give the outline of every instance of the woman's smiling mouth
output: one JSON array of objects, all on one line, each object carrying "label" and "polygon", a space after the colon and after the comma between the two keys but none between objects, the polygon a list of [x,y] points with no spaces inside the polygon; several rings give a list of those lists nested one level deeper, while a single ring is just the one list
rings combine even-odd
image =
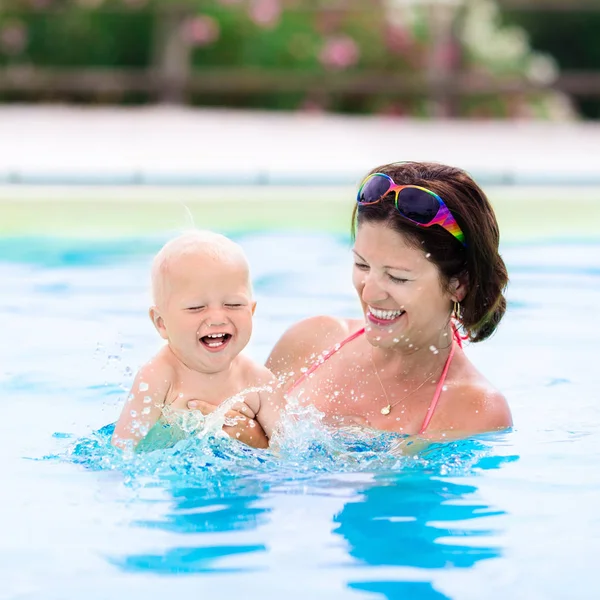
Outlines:
[{"label": "woman's smiling mouth", "polygon": [[405,312],[404,310],[388,310],[378,309],[368,306],[366,316],[368,321],[381,326],[391,325],[397,322]]}]

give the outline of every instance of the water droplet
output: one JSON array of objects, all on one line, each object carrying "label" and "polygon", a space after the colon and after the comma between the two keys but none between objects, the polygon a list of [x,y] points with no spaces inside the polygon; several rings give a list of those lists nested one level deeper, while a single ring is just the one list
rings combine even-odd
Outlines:
[{"label": "water droplet", "polygon": [[143,399],[143,403],[146,404],[150,404],[152,400],[153,399],[149,396],[145,396]]},{"label": "water droplet", "polygon": [[147,415],[151,412],[151,408],[150,407],[146,407],[142,409],[142,413],[143,415]]},{"label": "water droplet", "polygon": [[408,347],[411,348],[413,347],[413,344],[409,344]]},{"label": "water droplet", "polygon": [[430,351],[434,354],[439,354],[439,350],[433,345],[432,344],[429,348]]},{"label": "water droplet", "polygon": [[399,338],[393,338],[393,342],[395,343],[399,343],[400,339],[399,341]]},{"label": "water droplet", "polygon": [[137,415],[137,411],[133,410],[131,410],[130,413],[131,417],[136,417]]},{"label": "water droplet", "polygon": [[139,391],[146,391],[149,389],[149,385],[145,382],[140,382],[139,387]]},{"label": "water droplet", "polygon": [[131,394],[129,394],[127,398],[127,402],[132,402],[134,398],[135,397],[133,393]]},{"label": "water droplet", "polygon": [[425,257],[428,259],[431,257],[431,253],[426,253]]},{"label": "water droplet", "polygon": [[381,336],[377,336],[376,339],[376,341],[380,341],[381,340]]},{"label": "water droplet", "polygon": [[442,388],[443,391],[447,391],[448,388],[447,385],[444,385]]}]

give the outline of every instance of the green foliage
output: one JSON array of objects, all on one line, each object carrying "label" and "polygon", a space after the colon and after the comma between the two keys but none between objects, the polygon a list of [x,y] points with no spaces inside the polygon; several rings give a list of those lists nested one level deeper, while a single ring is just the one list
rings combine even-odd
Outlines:
[{"label": "green foliage", "polygon": [[[0,6],[0,65],[32,65],[48,68],[110,68],[149,69],[161,53],[161,34],[165,20],[181,18],[174,32],[189,49],[191,67],[197,76],[209,78],[225,73],[239,80],[239,89],[190,92],[187,99],[191,104],[260,108],[325,110],[358,113],[378,113],[423,117],[434,115],[430,97],[422,91],[401,94],[390,89],[390,82],[411,80],[415,85],[432,78],[431,63],[438,62],[451,78],[460,71],[494,82],[507,77],[528,78],[533,55],[521,30],[503,27],[493,0],[470,0],[454,14],[453,37],[441,39],[434,22],[442,8],[409,4],[400,0],[365,0],[346,4],[311,0],[5,0]],[[438,101],[437,110],[445,108],[457,116],[555,118],[553,93],[480,94],[454,101]],[[100,102],[153,101],[149,92],[132,97],[111,95],[92,99]],[[365,74],[372,75],[359,89],[342,91],[336,85]],[[273,88],[252,84],[272,74]]]},{"label": "green foliage", "polygon": [[[525,28],[529,35],[532,47],[551,54],[556,60],[562,69],[600,71],[600,45],[598,41],[598,33],[600,29],[600,11],[561,12],[547,12],[541,11],[505,12],[505,20]],[[590,118],[600,119],[600,99],[581,99],[577,102],[582,114]]]}]

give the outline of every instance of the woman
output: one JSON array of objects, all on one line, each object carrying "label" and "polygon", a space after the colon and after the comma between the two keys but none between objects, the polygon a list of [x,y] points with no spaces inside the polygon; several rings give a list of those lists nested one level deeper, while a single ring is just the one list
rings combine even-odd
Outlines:
[{"label": "woman", "polygon": [[495,215],[484,193],[464,171],[440,164],[410,162],[385,165],[373,170],[361,185],[353,214],[354,248],[353,282],[365,316],[360,321],[319,315],[293,325],[278,341],[265,364],[277,375],[285,377],[309,367],[303,376],[289,378],[286,395],[312,404],[325,415],[325,421],[331,425],[355,423],[378,429],[433,438],[459,437],[511,427],[511,414],[505,398],[477,371],[462,350],[462,338],[476,343],[487,339],[495,330],[505,311],[506,304],[503,292],[508,280],[504,263],[498,252],[499,233]]}]

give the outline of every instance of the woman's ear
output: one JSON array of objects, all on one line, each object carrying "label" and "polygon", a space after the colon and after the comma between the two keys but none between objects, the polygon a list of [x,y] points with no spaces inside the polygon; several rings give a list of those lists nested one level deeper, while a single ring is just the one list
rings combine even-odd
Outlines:
[{"label": "woman's ear", "polygon": [[161,316],[157,307],[152,305],[149,310],[149,316],[160,336],[164,339],[168,339],[168,335],[164,321],[163,317]]},{"label": "woman's ear", "polygon": [[468,291],[469,278],[467,271],[457,276],[452,278],[449,285],[451,296],[452,301],[457,302],[461,302],[465,297]]}]

